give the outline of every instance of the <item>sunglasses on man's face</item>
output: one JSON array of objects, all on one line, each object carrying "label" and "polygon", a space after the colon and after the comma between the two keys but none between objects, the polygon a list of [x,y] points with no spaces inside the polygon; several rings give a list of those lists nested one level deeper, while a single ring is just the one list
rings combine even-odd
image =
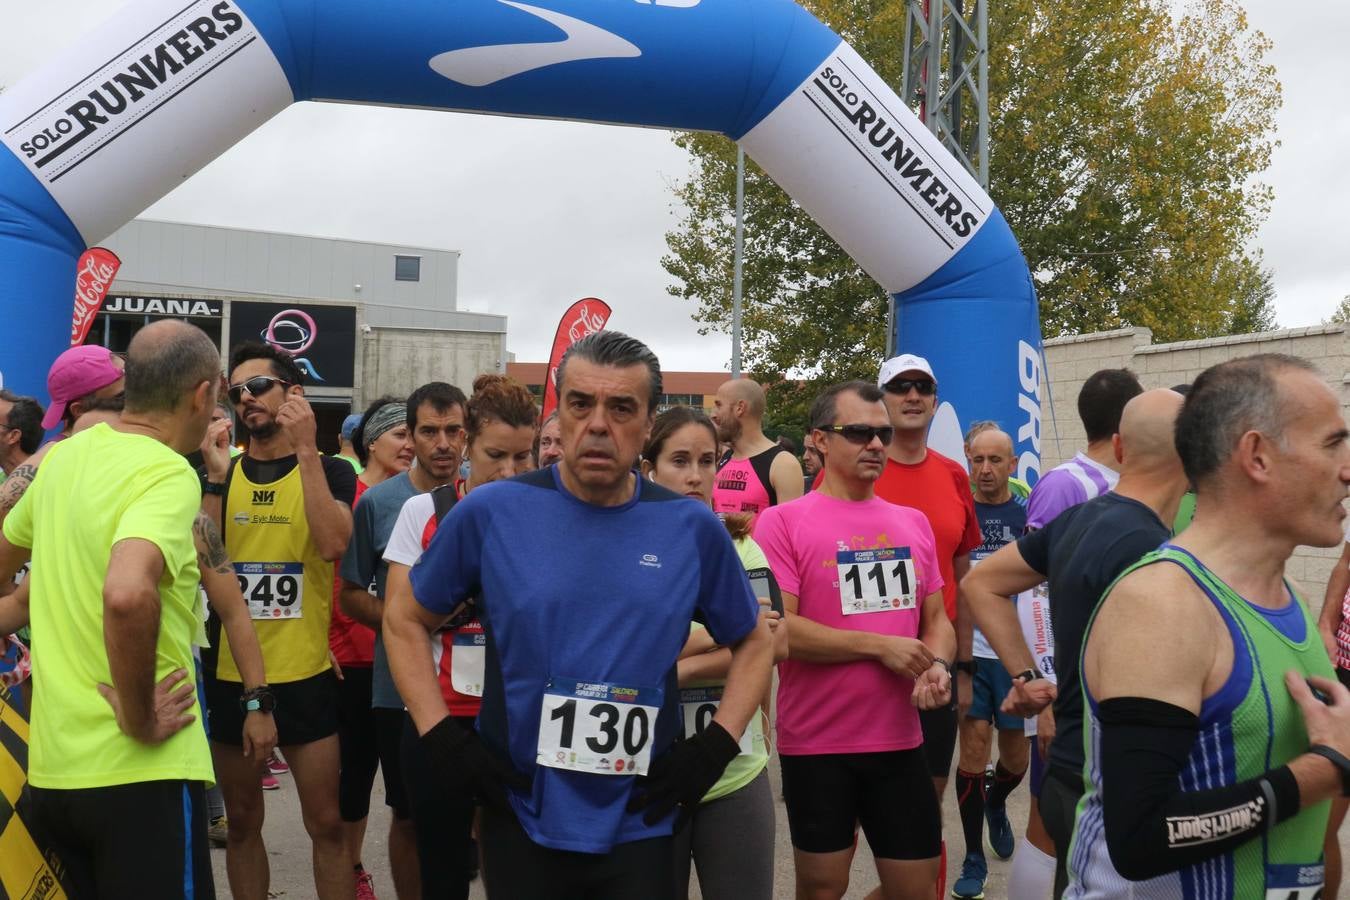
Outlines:
[{"label": "sunglasses on man's face", "polygon": [[896,379],[887,383],[883,388],[886,392],[901,396],[908,394],[911,389],[916,389],[921,396],[932,396],[936,390],[936,383],[930,379]]},{"label": "sunglasses on man's face", "polygon": [[877,427],[859,424],[835,425],[820,426],[820,430],[830,433],[841,435],[850,443],[862,446],[869,445],[874,438],[879,439],[883,445],[890,445],[895,429],[890,426]]},{"label": "sunglasses on man's face", "polygon": [[228,386],[227,393],[230,401],[237,406],[241,401],[244,390],[256,399],[271,390],[274,385],[291,386],[289,382],[270,376],[255,376],[242,383]]}]

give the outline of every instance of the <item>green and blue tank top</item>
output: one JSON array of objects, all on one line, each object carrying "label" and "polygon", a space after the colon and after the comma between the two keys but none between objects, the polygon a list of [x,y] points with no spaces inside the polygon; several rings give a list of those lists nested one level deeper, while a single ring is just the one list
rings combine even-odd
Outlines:
[{"label": "green and blue tank top", "polygon": [[[1334,672],[1306,606],[1286,582],[1290,603],[1276,611],[1250,604],[1184,549],[1168,544],[1143,558],[1119,577],[1151,564],[1171,563],[1182,567],[1222,616],[1234,648],[1233,668],[1222,689],[1201,703],[1199,736],[1179,777],[1182,790],[1199,791],[1236,784],[1283,765],[1304,752],[1310,744],[1300,710],[1282,682],[1288,669],[1333,678]],[[1319,896],[1323,878],[1322,848],[1330,801],[1314,804],[1230,853],[1145,881],[1128,881],[1117,873],[1107,853],[1102,806],[1101,733],[1096,701],[1085,682],[1085,793],[1080,801],[1069,856],[1070,887],[1065,896],[1077,899],[1130,897],[1151,900],[1165,898],[1278,898],[1282,900],[1310,900]],[[1198,828],[1194,840],[1205,840],[1207,832]]]}]

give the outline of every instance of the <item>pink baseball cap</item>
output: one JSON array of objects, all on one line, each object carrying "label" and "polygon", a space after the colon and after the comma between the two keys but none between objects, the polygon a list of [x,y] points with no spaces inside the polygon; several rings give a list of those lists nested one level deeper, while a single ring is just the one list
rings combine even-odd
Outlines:
[{"label": "pink baseball cap", "polygon": [[53,428],[62,420],[68,404],[113,383],[124,376],[124,371],[116,365],[111,352],[102,346],[85,345],[68,349],[58,356],[48,372],[47,386],[51,402],[42,421],[42,427],[47,430]]}]

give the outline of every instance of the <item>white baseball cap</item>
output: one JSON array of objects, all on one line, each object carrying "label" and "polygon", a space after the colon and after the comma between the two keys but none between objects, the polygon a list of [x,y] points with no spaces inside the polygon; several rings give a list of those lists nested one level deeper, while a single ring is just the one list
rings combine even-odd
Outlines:
[{"label": "white baseball cap", "polygon": [[904,354],[887,360],[881,365],[877,385],[883,387],[897,377],[908,372],[919,372],[928,376],[936,384],[937,380],[930,365],[926,359],[912,354]]}]

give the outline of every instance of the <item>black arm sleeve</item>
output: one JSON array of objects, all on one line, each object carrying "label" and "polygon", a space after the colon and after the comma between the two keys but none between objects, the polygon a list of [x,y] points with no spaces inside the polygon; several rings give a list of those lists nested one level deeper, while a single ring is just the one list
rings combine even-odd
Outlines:
[{"label": "black arm sleeve", "polygon": [[1262,776],[1229,786],[1193,792],[1183,791],[1178,778],[1200,733],[1198,716],[1184,709],[1156,700],[1130,697],[1109,699],[1100,703],[1102,804],[1108,853],[1118,873],[1129,880],[1145,880],[1228,853],[1299,811],[1298,783],[1287,766],[1266,772]]}]

